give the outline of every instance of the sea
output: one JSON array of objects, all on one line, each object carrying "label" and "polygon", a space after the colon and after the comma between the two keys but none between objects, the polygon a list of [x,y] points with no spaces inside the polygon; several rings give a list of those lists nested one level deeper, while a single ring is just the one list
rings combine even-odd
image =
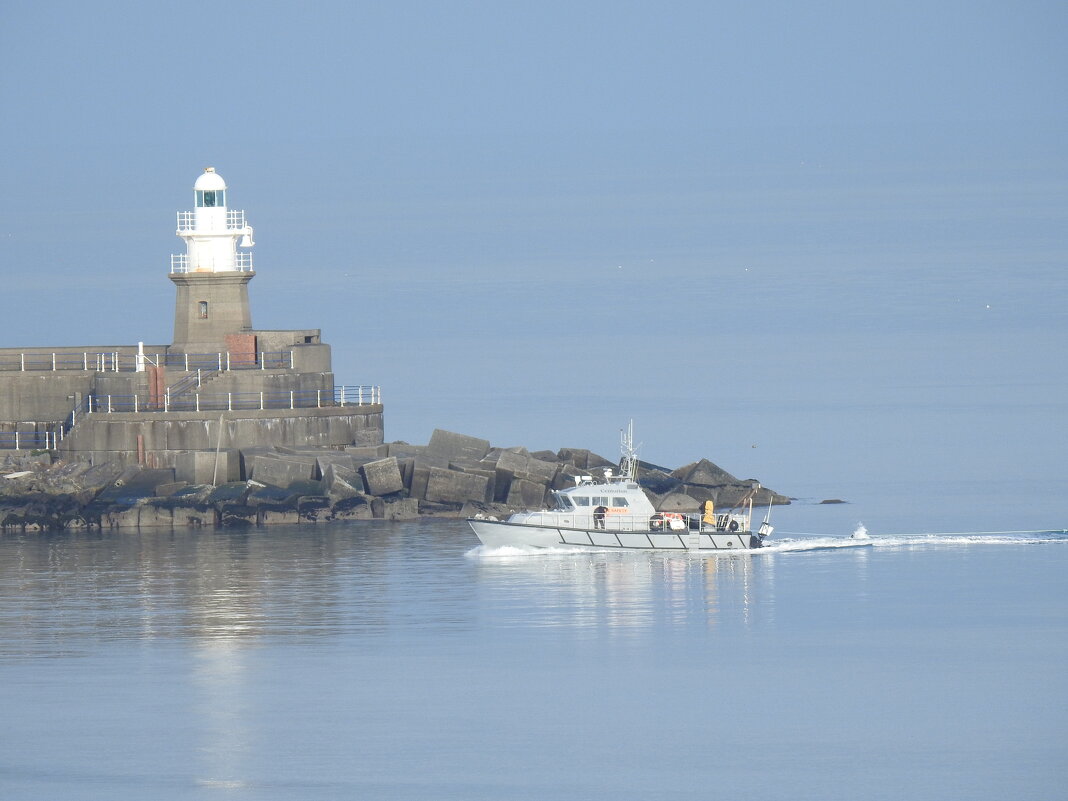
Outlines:
[{"label": "sea", "polygon": [[710,555],[543,551],[482,548],[463,520],[369,521],[247,529],[201,529],[5,534],[0,538],[0,799],[740,799],[1057,799],[1067,793],[1068,531],[1034,528],[1041,515],[1020,517],[1018,527],[984,531],[981,498],[974,514],[947,520],[871,508],[874,518],[901,522],[893,532],[864,524],[857,503],[824,505],[814,498],[771,510],[776,530],[763,550]]}]

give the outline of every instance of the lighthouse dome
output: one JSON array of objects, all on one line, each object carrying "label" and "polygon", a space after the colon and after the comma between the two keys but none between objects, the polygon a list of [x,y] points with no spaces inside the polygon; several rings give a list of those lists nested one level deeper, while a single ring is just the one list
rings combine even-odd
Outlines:
[{"label": "lighthouse dome", "polygon": [[203,174],[199,176],[194,185],[194,189],[203,191],[224,190],[227,188],[225,181],[218,173],[216,173],[213,167],[208,167]]}]

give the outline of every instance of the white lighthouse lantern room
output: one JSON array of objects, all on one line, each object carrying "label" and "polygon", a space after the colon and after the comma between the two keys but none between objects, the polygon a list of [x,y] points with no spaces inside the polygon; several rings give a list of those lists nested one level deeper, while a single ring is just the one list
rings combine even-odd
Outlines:
[{"label": "white lighthouse lantern room", "polygon": [[195,211],[178,211],[177,235],[186,242],[186,253],[172,255],[171,273],[185,273],[253,272],[252,253],[239,251],[253,246],[253,228],[246,223],[244,210],[232,210],[227,207],[227,184],[213,167],[207,167],[194,183]]}]

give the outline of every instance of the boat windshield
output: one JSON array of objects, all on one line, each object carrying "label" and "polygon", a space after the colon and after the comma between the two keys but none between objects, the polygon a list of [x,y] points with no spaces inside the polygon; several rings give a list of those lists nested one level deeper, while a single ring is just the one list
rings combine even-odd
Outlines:
[{"label": "boat windshield", "polygon": [[556,501],[556,510],[568,511],[574,508],[570,498],[566,495],[561,493],[554,493]]}]

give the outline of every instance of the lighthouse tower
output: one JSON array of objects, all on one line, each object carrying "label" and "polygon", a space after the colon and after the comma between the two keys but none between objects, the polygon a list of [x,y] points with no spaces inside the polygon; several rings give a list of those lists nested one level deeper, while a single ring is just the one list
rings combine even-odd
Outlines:
[{"label": "lighthouse tower", "polygon": [[177,217],[177,235],[186,242],[186,253],[172,255],[170,278],[177,288],[173,351],[188,353],[218,353],[231,350],[235,346],[245,349],[234,340],[252,336],[247,285],[254,275],[251,253],[239,250],[253,247],[251,227],[246,224],[244,211],[230,210],[227,205],[227,185],[213,167],[207,167],[194,184],[195,206],[194,211],[179,211]]}]

